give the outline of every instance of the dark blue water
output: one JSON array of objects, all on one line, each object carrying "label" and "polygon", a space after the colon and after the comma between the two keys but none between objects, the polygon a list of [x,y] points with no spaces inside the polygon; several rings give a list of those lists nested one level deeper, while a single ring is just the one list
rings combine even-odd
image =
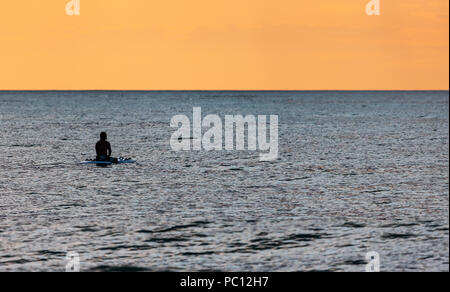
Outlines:
[{"label": "dark blue water", "polygon": [[[380,255],[381,271],[449,271],[449,92],[0,92],[0,271],[65,271],[65,254],[71,250],[80,254],[82,271],[137,270],[162,271],[365,271],[365,253],[376,250]],[[259,162],[259,152],[248,151],[173,152],[169,144],[173,130],[169,125],[171,117],[178,114],[192,115],[193,106],[201,106],[204,114],[279,115],[279,159],[272,162]],[[81,166],[76,162],[95,156],[94,147],[100,131],[107,131],[116,156],[130,156],[139,160],[137,165],[116,165],[109,167]]]}]

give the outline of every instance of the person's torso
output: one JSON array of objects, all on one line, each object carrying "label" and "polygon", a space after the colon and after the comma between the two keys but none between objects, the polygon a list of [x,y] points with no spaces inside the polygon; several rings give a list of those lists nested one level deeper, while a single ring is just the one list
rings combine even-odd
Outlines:
[{"label": "person's torso", "polygon": [[109,142],[105,141],[98,141],[96,145],[96,151],[98,156],[107,156],[108,153],[107,153],[109,146]]}]

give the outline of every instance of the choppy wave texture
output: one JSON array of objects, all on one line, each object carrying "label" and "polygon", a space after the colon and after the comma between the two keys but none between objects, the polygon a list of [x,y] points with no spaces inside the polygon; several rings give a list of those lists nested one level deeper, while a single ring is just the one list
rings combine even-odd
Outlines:
[{"label": "choppy wave texture", "polygon": [[[449,92],[1,92],[0,99],[0,271],[65,271],[65,254],[70,251],[79,252],[82,271],[365,271],[365,253],[373,250],[380,254],[382,271],[449,271]],[[273,162],[259,162],[259,153],[244,151],[175,153],[169,148],[170,118],[177,114],[192,115],[193,106],[201,106],[204,114],[278,114],[280,124],[280,159]],[[107,131],[115,154],[139,159],[138,165],[116,165],[111,167],[79,166],[76,161],[94,156],[93,148],[100,131]]]}]

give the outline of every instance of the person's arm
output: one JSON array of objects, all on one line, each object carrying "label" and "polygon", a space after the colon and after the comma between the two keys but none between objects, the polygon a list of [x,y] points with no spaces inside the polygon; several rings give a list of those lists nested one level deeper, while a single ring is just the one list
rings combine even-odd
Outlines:
[{"label": "person's arm", "polygon": [[112,151],[110,143],[107,144],[108,157],[110,157],[112,153]]}]

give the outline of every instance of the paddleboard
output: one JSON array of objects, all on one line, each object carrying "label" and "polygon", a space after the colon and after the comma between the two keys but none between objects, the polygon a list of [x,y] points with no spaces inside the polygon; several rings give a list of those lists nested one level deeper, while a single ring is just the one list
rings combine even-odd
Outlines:
[{"label": "paddleboard", "polygon": [[136,160],[120,158],[113,162],[111,161],[103,161],[87,160],[79,163],[82,165],[102,165],[121,164],[131,164],[136,163]]}]

